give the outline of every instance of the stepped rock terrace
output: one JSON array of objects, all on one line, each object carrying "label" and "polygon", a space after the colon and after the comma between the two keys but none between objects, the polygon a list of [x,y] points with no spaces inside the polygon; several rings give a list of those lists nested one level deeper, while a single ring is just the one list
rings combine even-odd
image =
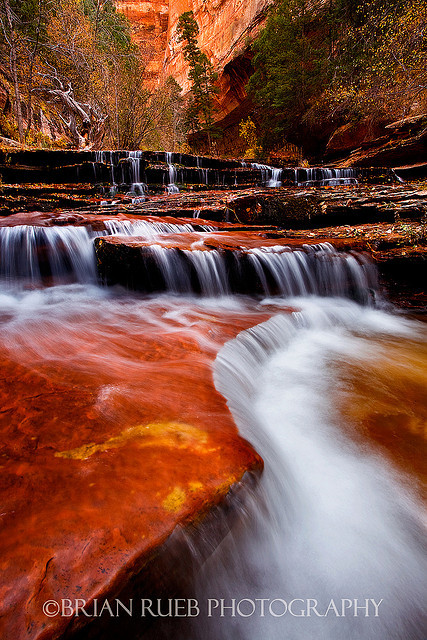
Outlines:
[{"label": "stepped rock terrace", "polygon": [[[234,562],[224,552],[231,540],[241,575],[248,572],[259,544],[245,538],[256,527],[269,549],[286,549],[293,541],[286,537],[297,504],[285,499],[290,489],[302,506],[312,490],[292,466],[330,465],[313,481],[324,493],[296,519],[310,518],[329,495],[343,517],[334,523],[345,553],[355,527],[336,491],[342,480],[324,488],[330,471],[346,464],[344,475],[354,487],[353,505],[367,499],[370,514],[392,514],[387,534],[406,562],[397,566],[380,544],[376,518],[358,518],[364,547],[378,562],[381,587],[388,585],[393,611],[406,607],[418,621],[418,593],[410,595],[414,608],[404,603],[402,583],[420,585],[417,528],[411,507],[394,504],[397,487],[375,495],[385,478],[379,470],[352,468],[348,448],[336,459],[320,441],[331,426],[325,422],[307,439],[300,426],[319,423],[327,413],[322,404],[333,388],[341,413],[360,426],[365,448],[373,441],[415,481],[426,480],[421,457],[425,439],[415,416],[424,414],[421,330],[375,308],[385,295],[420,312],[424,306],[427,193],[422,185],[400,183],[391,170],[290,169],[183,155],[137,152],[28,152],[1,155],[0,282],[0,397],[2,529],[0,535],[3,569],[0,627],[3,637],[35,639],[117,637],[124,619],[101,621],[43,614],[44,601],[82,598],[91,605],[95,599],[140,597],[171,598],[193,592],[212,561],[231,571]],[[252,376],[261,383],[276,351],[280,373],[282,356],[295,367],[278,393],[286,398],[285,406],[267,399],[269,409],[259,416]],[[259,590],[268,565],[268,579],[288,575],[283,553],[271,559],[264,549],[255,584]],[[177,629],[139,620],[127,636],[171,637]],[[307,541],[311,556],[340,571],[348,593],[353,583],[344,563],[330,561],[329,552]],[[342,381],[328,388],[333,358],[342,346],[342,380],[352,383],[342,396]],[[315,415],[296,419],[296,430],[280,444],[276,435],[312,406]],[[328,523],[315,524],[294,536],[296,540],[328,530]],[[350,631],[359,640],[375,637],[357,619]],[[411,522],[408,549],[400,542],[402,522]],[[347,421],[333,441],[354,437]],[[240,588],[227,581],[223,592],[237,598]],[[356,570],[372,585],[369,562]],[[390,363],[383,351],[390,347],[403,364]],[[264,440],[263,419],[274,429]],[[366,354],[378,350],[378,367]],[[276,406],[286,425],[269,413]],[[304,402],[294,402],[300,388],[304,389]],[[331,339],[330,355],[321,355]],[[306,444],[313,441],[319,458]],[[368,491],[363,483],[373,475]],[[340,640],[330,628],[330,640]]]}]

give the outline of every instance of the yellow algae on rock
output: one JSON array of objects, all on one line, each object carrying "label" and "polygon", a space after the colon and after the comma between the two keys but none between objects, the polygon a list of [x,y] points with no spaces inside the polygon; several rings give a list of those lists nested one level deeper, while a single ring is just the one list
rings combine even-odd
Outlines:
[{"label": "yellow algae on rock", "polygon": [[205,445],[207,441],[207,434],[203,431],[193,426],[181,423],[169,422],[164,423],[150,423],[143,425],[136,425],[125,430],[117,436],[112,437],[102,443],[90,443],[74,449],[55,453],[55,457],[84,460],[88,458],[98,451],[105,451],[123,446],[128,442],[132,440],[138,440],[138,446],[142,447],[149,446],[155,446],[177,448],[190,448],[201,449],[200,445]]},{"label": "yellow algae on rock", "polygon": [[189,488],[191,492],[197,492],[203,489],[203,485],[201,482],[197,481],[192,481],[188,483]]},{"label": "yellow algae on rock", "polygon": [[170,512],[175,512],[179,511],[186,500],[186,494],[180,486],[176,486],[168,495],[162,503],[164,509]]}]

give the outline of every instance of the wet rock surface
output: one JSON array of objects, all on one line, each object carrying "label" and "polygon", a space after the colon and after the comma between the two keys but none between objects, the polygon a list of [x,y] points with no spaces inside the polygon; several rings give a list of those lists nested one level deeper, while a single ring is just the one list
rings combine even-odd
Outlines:
[{"label": "wet rock surface", "polygon": [[[262,460],[238,434],[223,398],[214,390],[211,372],[213,353],[200,347],[187,332],[165,333],[139,321],[132,336],[122,322],[122,330],[104,324],[96,312],[81,317],[79,332],[84,342],[76,340],[72,327],[63,325],[61,344],[56,343],[48,326],[41,325],[36,334],[20,334],[27,346],[25,356],[9,334],[7,355],[1,357],[0,412],[2,478],[0,488],[2,505],[0,543],[2,549],[1,634],[3,638],[56,638],[88,620],[61,616],[47,617],[43,611],[44,601],[83,598],[90,604],[96,598],[114,597],[156,554],[177,525],[187,525],[204,517],[248,471],[261,472]],[[221,318],[219,313],[216,318],[198,317],[208,331],[214,329],[220,344],[248,325],[242,318]],[[51,364],[38,364],[37,352],[44,347],[40,340],[57,351]],[[141,364],[128,367],[127,358],[132,353]],[[151,315],[160,321],[164,310],[160,305]],[[76,369],[70,351],[79,359]],[[111,335],[116,345],[108,350]],[[267,315],[257,314],[260,321]]]},{"label": "wet rock surface", "polygon": [[[28,324],[13,323],[17,308],[5,296],[0,313],[0,368],[1,494],[2,499],[0,545],[2,549],[1,637],[36,639],[66,637],[86,620],[44,616],[42,606],[47,599],[82,598],[89,602],[117,595],[141,574],[144,588],[154,579],[154,566],[175,526],[197,525],[249,473],[257,476],[262,470],[262,460],[238,434],[223,397],[213,387],[211,365],[219,347],[242,330],[265,320],[277,310],[263,306],[239,315],[226,308],[184,312],[178,296],[175,306],[141,296],[141,313],[134,317],[122,289],[114,300],[115,314],[110,322],[99,298],[72,309],[73,325],[54,315],[54,299],[47,304],[48,311]],[[367,256],[377,264],[389,298],[414,312],[425,308],[427,190],[423,184],[225,189],[158,195],[148,192],[137,202],[130,194],[99,195],[89,186],[68,184],[59,191],[56,185],[2,186],[4,214],[0,221],[0,234],[9,234],[14,227],[42,228],[44,232],[65,228],[112,233],[110,224],[182,225],[182,230],[157,231],[155,239],[136,235],[87,236],[88,245],[94,241],[101,280],[150,293],[168,289],[156,251],[172,251],[188,264],[188,290],[200,293],[205,285],[200,275],[216,276],[214,256],[220,256],[232,292],[247,294],[277,293],[273,269],[260,275],[260,263],[272,252],[308,264],[316,261],[316,244],[331,243],[336,250],[318,262],[339,261],[345,253],[361,267],[370,266]],[[32,282],[20,293],[20,300],[35,291],[29,303],[37,309],[41,283]],[[68,247],[60,235],[55,250],[66,264]],[[350,298],[354,292],[350,264],[343,272]],[[202,261],[197,274],[190,254],[197,253]],[[291,288],[299,285],[295,271],[291,271]],[[46,249],[38,239],[37,250],[42,259]],[[144,270],[151,285],[142,286]],[[64,204],[64,193],[73,203]],[[2,266],[6,254],[0,252]]]},{"label": "wet rock surface", "polygon": [[385,126],[381,129],[373,129],[369,134],[367,128],[360,122],[355,131],[351,125],[345,125],[351,129],[354,141],[346,147],[345,136],[339,141],[338,131],[334,141],[332,136],[326,158],[330,161],[334,154],[339,155],[352,149],[351,153],[344,159],[340,160],[340,166],[365,167],[376,166],[393,167],[403,179],[425,179],[427,175],[426,153],[427,149],[427,114],[421,114],[416,116],[408,117]]}]

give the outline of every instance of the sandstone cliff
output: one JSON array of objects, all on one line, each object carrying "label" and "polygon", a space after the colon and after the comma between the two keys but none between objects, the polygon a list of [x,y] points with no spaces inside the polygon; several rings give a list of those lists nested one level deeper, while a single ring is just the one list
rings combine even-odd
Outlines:
[{"label": "sandstone cliff", "polygon": [[247,74],[246,49],[257,33],[264,19],[267,7],[271,4],[271,0],[171,0],[169,7],[168,41],[163,71],[164,75],[173,75],[186,92],[189,88],[187,74],[188,68],[182,56],[182,45],[178,44],[176,38],[176,27],[179,16],[185,11],[192,10],[200,28],[199,47],[209,56],[220,76],[221,92],[219,98],[219,120],[224,117],[243,100],[246,95],[244,88]]},{"label": "sandstone cliff", "polygon": [[147,64],[146,71],[147,81],[152,85],[156,85],[161,73],[167,41],[168,26],[169,4],[169,0],[150,0],[149,2],[136,0],[116,0],[116,5],[117,9],[125,14],[131,23],[132,31],[135,41],[139,46]]},{"label": "sandstone cliff", "polygon": [[217,120],[222,122],[225,127],[235,124],[249,109],[245,87],[250,74],[250,62],[249,45],[257,34],[265,19],[266,11],[272,0],[171,0],[154,0],[150,2],[141,2],[137,0],[117,0],[116,7],[125,13],[131,22],[135,38],[150,61],[147,68],[150,80],[154,82],[172,75],[185,92],[189,90],[188,67],[182,55],[182,45],[177,43],[176,28],[179,16],[186,11],[192,10],[198,23],[200,31],[199,46],[210,58],[219,74],[220,93],[218,99]]}]

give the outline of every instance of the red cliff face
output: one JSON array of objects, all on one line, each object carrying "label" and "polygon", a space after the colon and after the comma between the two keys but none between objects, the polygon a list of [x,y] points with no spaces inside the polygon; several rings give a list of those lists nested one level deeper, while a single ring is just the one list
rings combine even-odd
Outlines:
[{"label": "red cliff face", "polygon": [[169,0],[151,0],[147,2],[136,0],[116,0],[115,4],[118,10],[124,13],[130,21],[134,38],[140,47],[143,57],[147,64],[146,71],[146,75],[150,84],[155,85],[161,73],[167,41],[169,6]]},{"label": "red cliff face", "polygon": [[176,28],[179,16],[185,11],[192,10],[199,26],[199,46],[210,58],[217,70],[221,73],[230,62],[244,52],[248,44],[257,32],[259,25],[263,20],[266,8],[271,4],[271,0],[170,0],[169,11],[168,42],[166,51],[164,72],[174,76],[184,90],[189,88],[187,77],[188,68],[182,56],[182,45],[177,43],[176,36]]},{"label": "red cliff face", "polygon": [[[188,66],[182,55],[182,44],[177,42],[176,29],[179,16],[186,11],[192,10],[200,29],[199,46],[210,58],[219,74],[220,93],[218,99],[217,120],[230,120],[230,114],[237,109],[244,116],[246,97],[245,86],[249,77],[250,61],[247,52],[249,43],[254,39],[264,21],[266,11],[272,0],[168,0],[153,0],[149,2],[140,2],[136,0],[117,0],[116,7],[127,15],[132,24],[135,38],[150,61],[148,65],[149,78],[153,81],[172,75],[185,92],[189,90],[188,73]],[[231,115],[231,125],[237,119]]]}]

